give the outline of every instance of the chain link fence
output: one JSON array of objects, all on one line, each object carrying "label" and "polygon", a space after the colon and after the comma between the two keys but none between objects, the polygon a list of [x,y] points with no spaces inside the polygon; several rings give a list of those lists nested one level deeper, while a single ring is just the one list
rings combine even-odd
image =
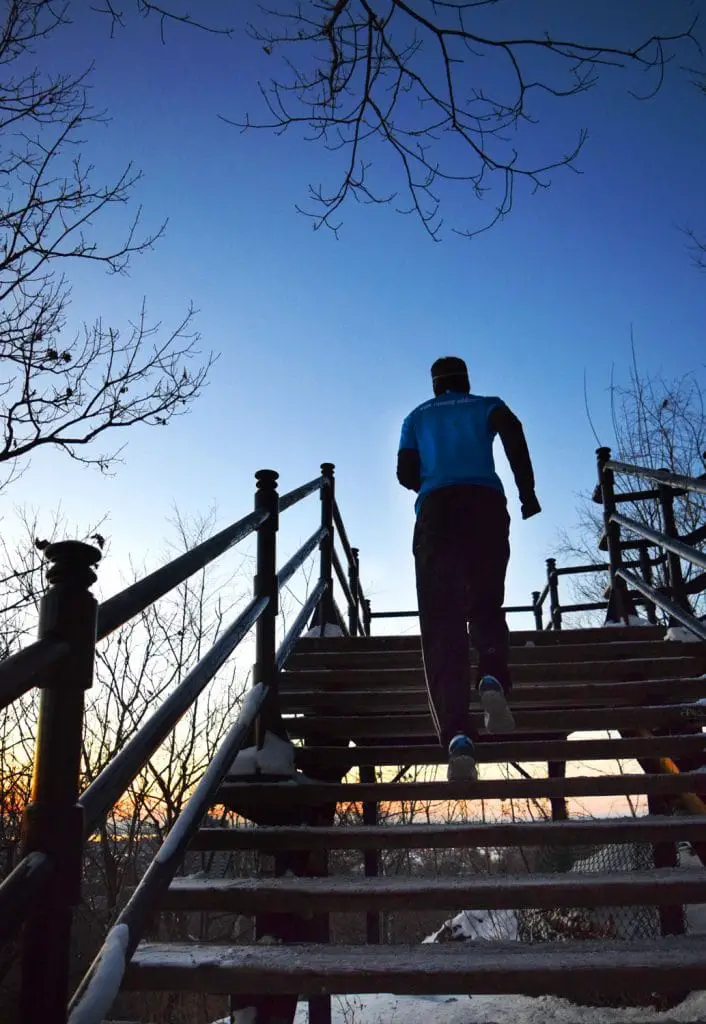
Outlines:
[{"label": "chain link fence", "polygon": [[[662,935],[659,909],[652,906],[608,906],[592,908],[580,908],[524,909],[517,912],[517,941],[528,943],[583,940],[617,940],[634,941],[659,939]],[[546,848],[539,851],[535,870],[544,873],[561,872],[582,873],[644,872],[655,868],[654,851],[650,843]],[[652,1004],[666,1007],[681,1001],[685,994],[664,999],[657,993],[641,997],[629,992],[613,996],[604,996],[596,991],[587,1001],[592,1005],[629,1006]],[[682,917],[685,933],[687,928],[683,910]]]}]

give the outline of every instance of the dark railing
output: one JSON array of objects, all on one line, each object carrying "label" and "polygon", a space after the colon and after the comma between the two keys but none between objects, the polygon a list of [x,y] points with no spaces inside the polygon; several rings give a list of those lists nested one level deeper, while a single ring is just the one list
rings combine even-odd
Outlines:
[{"label": "dark railing", "polygon": [[[634,600],[628,588],[639,593],[643,602],[664,612],[670,624],[681,624],[706,641],[706,623],[695,615],[689,597],[706,589],[706,574],[702,573],[690,580],[685,580],[682,561],[706,570],[706,555],[695,546],[706,539],[706,525],[701,525],[683,538],[678,535],[674,505],[675,498],[691,494],[706,495],[706,475],[692,477],[660,469],[656,470],[612,460],[609,448],[599,448],[597,452],[598,466],[598,484],[593,498],[603,505],[605,535],[609,557],[611,607],[609,617],[627,621]],[[662,531],[616,512],[617,497],[614,492],[615,474],[646,479],[658,485],[653,491],[629,492],[618,497],[628,500],[656,499],[660,507],[662,522]],[[623,551],[640,545],[641,553],[650,546],[657,548],[659,556],[652,560],[643,555],[641,562],[642,578],[630,570],[636,566],[623,560]],[[663,564],[665,568],[665,586],[654,587],[650,571],[645,572],[650,564]],[[638,540],[622,541],[621,529],[637,536]]]},{"label": "dark railing", "polygon": [[[335,622],[352,635],[369,629],[369,607],[360,584],[358,551],[350,545],[335,498],[334,465],[325,462],[318,477],[280,497],[277,491],[277,472],[259,470],[253,512],[98,606],[90,591],[101,553],[85,543],[63,542],[46,547],[48,588],[41,602],[38,641],[0,663],[0,709],[37,686],[41,691],[31,800],[25,811],[22,859],[0,886],[0,942],[13,939],[22,924],[20,1024],[66,1024],[68,1012],[69,955],[73,910],[80,900],[83,846],[251,629],[256,631],[252,689],[201,780],[111,931],[71,1003],[71,1019],[100,1024],[112,1004],[127,962],[144,934],[152,910],[172,879],[191,840],[236,755],[250,737],[260,745],[268,728],[283,731],[278,698],[278,675],[308,622],[324,627]],[[258,533],[253,599],[202,658],[82,794],[78,793],[85,690],[92,686],[95,645],[253,532]],[[316,491],[321,495],[321,525],[277,572],[277,538],[280,514]],[[276,641],[280,591],[319,546],[319,577],[278,649]],[[334,599],[334,570],[347,604],[347,627]],[[335,550],[336,532],[343,550],[344,565]]]}]

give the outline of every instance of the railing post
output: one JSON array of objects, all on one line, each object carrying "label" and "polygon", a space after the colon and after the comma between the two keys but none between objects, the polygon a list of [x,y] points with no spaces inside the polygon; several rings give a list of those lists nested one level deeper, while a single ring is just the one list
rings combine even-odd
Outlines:
[{"label": "railing post", "polygon": [[68,541],[48,545],[44,552],[51,565],[46,574],[49,586],[40,603],[38,637],[68,642],[71,650],[65,659],[49,673],[41,690],[31,797],[23,820],[23,854],[40,851],[48,855],[55,866],[43,895],[26,922],[22,954],[22,975],[19,1018],[22,1024],[66,1024],[67,1014],[70,955],[73,909],[80,902],[83,846],[83,809],[78,805],[84,709],[84,691],[92,686],[97,624],[97,602],[89,589],[97,578],[93,568],[102,558],[99,550],[85,543]]},{"label": "railing post", "polygon": [[556,570],[556,560],[553,558],[546,559],[547,577],[549,589],[550,611],[550,617],[552,629],[556,631],[560,631],[562,627],[562,618],[559,601],[558,582],[558,576]]},{"label": "railing post", "polygon": [[349,587],[353,601],[349,606],[349,632],[352,638],[358,635],[359,627],[358,601],[359,589],[359,548],[352,548],[353,562],[349,565],[348,574]]},{"label": "railing post", "polygon": [[[640,544],[638,551],[638,556],[640,568],[645,583],[649,586],[653,586],[653,575],[649,552],[649,546],[646,542]],[[654,602],[645,600],[645,607],[648,620],[653,625],[657,624],[656,606]]]},{"label": "railing post", "polygon": [[279,498],[277,490],[278,472],[264,468],[255,473],[256,487],[254,506],[256,511],[264,510],[269,514],[257,529],[256,572],[254,580],[254,598],[268,598],[268,604],[256,622],[255,653],[255,663],[253,669],[253,686],[262,683],[270,687],[270,698],[265,704],[256,725],[256,740],[258,747],[262,747],[267,729],[281,735],[282,729],[277,710],[277,677],[275,657],[276,651],[276,622],[278,611],[278,592],[276,562],[276,541],[279,522]]},{"label": "railing post", "polygon": [[604,529],[606,537],[610,570],[610,591],[605,621],[619,622],[622,618],[627,624],[630,615],[634,610],[625,581],[617,574],[622,565],[622,554],[620,540],[620,527],[611,518],[616,510],[614,487],[614,473],[605,466],[612,454],[609,447],[600,447],[596,450],[598,478],[603,514]]},{"label": "railing post", "polygon": [[320,543],[320,578],[327,583],[327,588],[321,598],[319,605],[319,624],[322,636],[327,623],[337,623],[337,618],[334,607],[333,592],[333,557],[334,535],[334,516],[335,490],[334,463],[322,463],[321,472],[324,479],[321,489],[321,525],[328,531]]},{"label": "railing post", "polygon": [[364,632],[366,636],[371,636],[372,612],[371,603],[370,599],[364,599],[364,615],[363,620]]},{"label": "railing post", "polygon": [[535,624],[536,631],[543,631],[543,621],[542,608],[539,602],[541,594],[539,591],[532,592],[532,601]]},{"label": "railing post", "polygon": [[[679,606],[690,612],[692,611],[688,598],[679,555],[666,550],[668,575],[668,583],[670,595]],[[674,502],[675,494],[672,488],[662,485],[658,485],[659,499],[663,518],[664,534],[671,539],[679,539],[674,512]],[[671,624],[679,625],[675,619]]]}]

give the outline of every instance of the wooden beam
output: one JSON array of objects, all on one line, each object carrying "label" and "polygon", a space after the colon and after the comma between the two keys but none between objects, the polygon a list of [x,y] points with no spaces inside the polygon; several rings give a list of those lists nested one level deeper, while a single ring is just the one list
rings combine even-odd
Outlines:
[{"label": "wooden beam", "polygon": [[561,779],[487,779],[471,782],[430,782],[359,784],[226,783],[219,790],[218,801],[235,808],[251,806],[255,808],[265,803],[274,811],[281,808],[332,803],[358,803],[375,800],[380,802],[478,800],[500,800],[562,797],[579,798],[645,794],[649,793],[675,795],[686,792],[706,793],[706,774],[681,775],[663,774],[646,775],[641,773],[612,776],[584,776]]},{"label": "wooden beam", "polygon": [[[478,763],[541,762],[548,758],[572,761],[627,759],[666,756],[706,756],[706,736],[702,734],[691,734],[655,737],[647,734],[643,737],[612,739],[514,739],[510,737],[499,741],[482,735],[475,746]],[[306,772],[307,767],[321,764],[348,767],[364,764],[380,766],[396,766],[409,764],[430,765],[446,763],[448,755],[438,744],[414,745],[405,743],[398,745],[385,744],[372,746],[339,747],[295,747],[295,759],[298,767]]]},{"label": "wooden beam", "polygon": [[532,995],[556,994],[570,997],[579,994],[676,991],[703,988],[706,971],[706,938],[696,937],[657,942],[610,942],[544,943],[528,946],[518,943],[470,943],[404,946],[260,946],[172,944],[142,944],[126,969],[125,988],[134,990],[171,991],[177,990],[217,993],[264,991],[301,994],[391,992],[402,994],[509,993]]},{"label": "wooden beam", "polygon": [[[616,682],[687,678],[701,675],[706,669],[706,656],[689,653],[680,655],[674,654],[670,657],[601,661],[565,662],[516,666],[513,672],[513,683],[518,686],[523,683],[540,685],[548,683],[567,684],[573,681],[592,682],[604,681]],[[365,689],[368,682],[371,687],[385,686],[395,690],[425,686],[424,668],[419,667],[367,669],[306,670],[286,671],[280,676],[280,685],[308,689],[332,688]]]},{"label": "wooden beam", "polygon": [[655,816],[574,820],[551,822],[513,822],[458,824],[418,824],[383,826],[282,827],[245,827],[200,829],[189,849],[216,851],[249,850],[270,851],[279,849],[306,850],[318,848],[367,850],[400,849],[489,848],[643,843],[652,842],[706,841],[706,814],[698,817]]},{"label": "wooden beam", "polygon": [[[636,707],[528,710],[520,709],[514,715],[518,732],[563,733],[589,731],[650,729],[656,727],[678,727],[696,715],[705,716],[706,707],[685,703],[674,705],[659,705]],[[285,722],[288,733],[292,738],[302,738],[313,734],[347,739],[358,742],[374,738],[389,739],[395,737],[431,739],[434,733],[430,715],[413,713],[346,716],[319,715],[286,718]],[[480,733],[484,728],[483,715],[472,714],[472,726]]]},{"label": "wooden beam", "polygon": [[[520,646],[510,648],[510,665],[550,664],[560,662],[593,661],[623,661],[627,659],[670,657],[685,651],[694,655],[706,656],[706,644],[690,644],[689,649],[671,641],[631,641],[611,644],[595,644]],[[392,668],[421,668],[421,649],[393,651],[338,650],[296,652],[287,661],[287,672],[322,669],[333,670],[345,667],[352,670],[366,670]],[[473,666],[477,660],[471,650],[470,661]]]},{"label": "wooden beam", "polygon": [[656,906],[706,902],[706,870],[668,868],[631,872],[562,873],[515,875],[475,875],[463,877],[343,877],[315,878],[293,877],[253,879],[185,877],[175,878],[161,902],[161,909],[182,912],[225,912],[240,914],[276,912],[283,907],[295,914],[326,912],[381,911],[409,912],[449,907],[470,907],[484,909],[552,908],[649,905]]},{"label": "wooden beam", "polygon": [[[594,683],[590,682],[537,685],[519,685],[514,688],[511,702],[513,708],[530,708],[534,705],[562,708],[632,706],[640,704],[673,704],[680,699],[687,702],[701,699],[706,693],[706,680],[699,678],[671,678],[663,680]],[[428,690],[422,685],[401,689],[375,687],[373,676],[359,681],[357,690],[335,689],[326,687],[300,688],[285,680],[280,687],[282,709],[284,714],[314,712],[356,715],[387,711],[410,713],[422,711],[428,706]],[[477,708],[480,700],[473,689],[470,696],[470,706]]]}]

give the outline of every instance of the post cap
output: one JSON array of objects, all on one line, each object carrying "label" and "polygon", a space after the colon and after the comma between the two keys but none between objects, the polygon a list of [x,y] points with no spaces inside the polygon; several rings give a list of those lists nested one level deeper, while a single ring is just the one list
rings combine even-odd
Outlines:
[{"label": "post cap", "polygon": [[72,584],[88,588],[98,579],[92,568],[100,562],[102,555],[98,548],[84,542],[68,540],[38,546],[43,552],[45,557],[51,564],[47,571],[47,580],[51,585],[64,584]]},{"label": "post cap", "polygon": [[256,485],[258,489],[276,489],[279,476],[279,472],[269,469],[262,469],[255,472]]}]

